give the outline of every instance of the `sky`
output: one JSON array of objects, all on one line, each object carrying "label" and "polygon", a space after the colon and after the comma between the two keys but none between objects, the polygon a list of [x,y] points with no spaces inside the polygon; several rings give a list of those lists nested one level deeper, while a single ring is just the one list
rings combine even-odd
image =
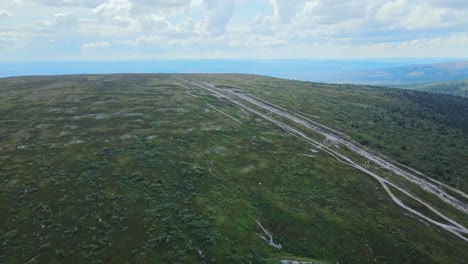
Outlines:
[{"label": "sky", "polygon": [[314,59],[392,58],[433,57],[455,58],[468,57],[468,1],[463,0],[235,0],[37,0],[0,0],[0,62],[60,61],[81,60],[94,61],[152,59],[234,59],[246,58],[267,59],[289,58]]}]

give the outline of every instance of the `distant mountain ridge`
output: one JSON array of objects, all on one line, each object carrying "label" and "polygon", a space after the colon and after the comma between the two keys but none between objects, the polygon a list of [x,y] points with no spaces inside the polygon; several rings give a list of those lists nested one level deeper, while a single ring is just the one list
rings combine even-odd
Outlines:
[{"label": "distant mountain ridge", "polygon": [[[380,85],[378,76],[387,71],[391,72],[399,67],[401,71],[415,72],[411,75],[418,75],[418,70],[405,70],[404,67],[412,67],[416,65],[425,65],[442,64],[464,59],[436,58],[400,58],[396,59],[317,59],[171,59],[149,60],[109,61],[55,61],[15,63],[11,62],[0,62],[0,77],[35,75],[76,74],[133,73],[237,73],[256,74],[282,78],[316,82],[337,83],[368,83],[373,82]],[[365,76],[373,76],[373,80],[365,80]],[[431,82],[436,80],[422,81]],[[455,65],[459,67],[464,65]],[[464,79],[468,79],[467,75]]]},{"label": "distant mountain ridge", "polygon": [[468,79],[468,61],[457,61],[455,62],[414,65],[364,71],[354,72],[350,72],[331,74],[320,79],[319,81],[329,82],[361,84],[386,85],[399,85],[420,84],[438,82],[442,82]]}]

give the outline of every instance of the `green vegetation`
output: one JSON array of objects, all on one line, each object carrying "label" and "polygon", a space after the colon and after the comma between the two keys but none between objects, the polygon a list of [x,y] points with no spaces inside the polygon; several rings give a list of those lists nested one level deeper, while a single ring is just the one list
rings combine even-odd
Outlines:
[{"label": "green vegetation", "polygon": [[468,80],[462,80],[460,81],[451,81],[431,83],[412,85],[401,86],[401,88],[416,90],[429,92],[446,94],[460,96],[464,97],[468,97]]},{"label": "green vegetation", "polygon": [[289,109],[314,115],[320,118],[310,118],[343,132],[370,149],[386,155],[429,176],[455,186],[460,176],[459,188],[468,193],[468,123],[468,99],[464,98],[413,91],[368,86],[307,83],[303,82],[253,76],[224,76],[216,80],[221,84],[226,85],[234,83],[239,87],[257,96]]},{"label": "green vegetation", "polygon": [[[406,213],[391,201],[380,185],[365,174],[345,166],[324,152],[310,153],[310,146],[264,120],[244,112],[225,101],[177,85],[171,75],[90,75],[8,78],[0,80],[0,263],[279,263],[284,259],[310,261],[319,263],[463,263],[467,260],[466,243],[441,229],[421,223],[419,219]],[[287,108],[319,117],[318,121],[344,132],[366,146],[454,186],[460,176],[460,189],[468,191],[468,99],[449,96],[435,96],[421,92],[361,86],[316,84],[249,75],[178,75],[182,78],[209,81],[217,85],[238,88]],[[284,246],[279,250],[270,246],[256,235],[263,233],[256,220],[272,233],[274,241]],[[211,108],[207,103],[242,122],[237,122]],[[462,221],[467,221],[466,215],[458,215]]]},{"label": "green vegetation", "polygon": [[409,89],[427,92],[454,95],[465,97],[468,97],[468,80],[464,80],[460,81],[449,81],[445,82],[427,83],[423,84],[409,85],[402,86],[399,88]]}]

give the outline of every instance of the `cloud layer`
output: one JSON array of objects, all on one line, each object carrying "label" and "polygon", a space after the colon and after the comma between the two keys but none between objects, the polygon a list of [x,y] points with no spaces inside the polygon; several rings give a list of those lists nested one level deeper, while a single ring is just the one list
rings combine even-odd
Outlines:
[{"label": "cloud layer", "polygon": [[17,0],[0,2],[0,56],[8,60],[73,59],[85,59],[89,57],[101,59],[180,58],[321,58],[362,57],[403,57],[422,56],[456,57],[464,56],[468,37],[468,1],[462,0],[355,0],[351,1],[331,0],[268,0],[258,1],[236,0],[64,0]]},{"label": "cloud layer", "polygon": [[101,42],[86,43],[82,45],[81,44],[81,49],[86,50],[98,48],[108,48],[112,46],[108,43],[109,42],[103,41]]}]

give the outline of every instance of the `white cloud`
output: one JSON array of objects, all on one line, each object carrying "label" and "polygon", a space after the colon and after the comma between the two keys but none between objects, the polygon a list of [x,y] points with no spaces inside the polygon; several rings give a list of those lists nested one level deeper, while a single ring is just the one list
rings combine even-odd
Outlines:
[{"label": "white cloud", "polygon": [[[312,57],[317,54],[321,55],[378,54],[387,55],[386,50],[395,50],[393,54],[405,54],[396,50],[414,50],[418,47],[429,56],[436,53],[426,52],[445,43],[460,50],[455,41],[465,41],[462,37],[453,38],[454,34],[468,33],[468,1],[454,0],[355,0],[351,1],[333,0],[265,0],[261,1],[241,0],[15,0],[2,2],[0,17],[15,15],[0,25],[0,32],[16,32],[12,35],[2,35],[3,43],[30,43],[28,48],[45,57],[49,54],[69,54],[73,56],[83,56],[75,48],[81,45],[82,51],[106,47],[106,56],[136,54],[168,54],[172,56],[224,54],[231,57],[241,53],[245,56],[299,56]],[[101,42],[92,42],[96,39],[106,39]],[[450,54],[447,48],[441,48],[445,53]],[[11,54],[3,54],[1,49],[0,58]]]},{"label": "white cloud", "polygon": [[0,10],[0,18],[3,17],[12,17],[13,15],[12,13],[7,10]]},{"label": "white cloud", "polygon": [[316,1],[310,2],[302,0],[295,1],[281,0],[269,0],[269,3],[272,8],[273,13],[273,17],[277,19],[281,22],[283,23],[288,22],[295,16],[296,16],[300,7],[305,7],[306,4],[310,6],[315,5],[318,3]]},{"label": "white cloud", "polygon": [[458,9],[464,9],[468,8],[468,2],[465,0],[427,0],[427,3],[439,7],[451,8]]},{"label": "white cloud", "polygon": [[81,44],[81,49],[84,50],[94,49],[98,48],[107,48],[111,47],[111,44],[106,41],[101,41],[103,42],[98,42],[86,43],[82,45]]},{"label": "white cloud", "polygon": [[163,16],[159,15],[146,15],[142,17],[140,21],[141,25],[143,31],[148,32],[152,32],[156,31],[161,32],[167,32],[168,29],[172,27],[171,23]]},{"label": "white cloud", "polygon": [[17,42],[23,39],[25,37],[20,34],[12,32],[0,32],[0,42]]},{"label": "white cloud", "polygon": [[7,31],[5,32],[0,31],[0,57],[1,55],[3,60],[5,57],[6,59],[9,54],[17,54],[14,52],[17,52],[26,46],[28,41],[28,37],[24,33],[14,32]]},{"label": "white cloud", "polygon": [[172,24],[162,17],[154,16],[150,17],[145,17],[143,26],[142,35],[138,36],[135,41],[128,42],[133,46],[142,46],[155,47],[167,49],[183,46],[195,46],[202,42],[202,38],[207,43],[211,40],[203,38],[204,26],[203,22],[191,20],[190,18],[178,24]]},{"label": "white cloud", "polygon": [[51,6],[80,6],[93,7],[103,2],[103,0],[20,0],[19,2],[34,4],[38,5]]},{"label": "white cloud", "polygon": [[234,0],[225,0],[221,1],[215,0],[204,0],[203,5],[205,9],[205,14],[207,22],[206,31],[215,36],[218,36],[224,33],[226,26],[231,18],[234,10]]},{"label": "white cloud", "polygon": [[56,31],[64,29],[68,30],[72,29],[72,31],[77,24],[78,20],[73,14],[67,13],[57,13],[53,15],[49,19],[41,21],[37,23],[37,30],[41,30]]},{"label": "white cloud", "polygon": [[444,10],[437,9],[426,6],[416,6],[407,16],[402,19],[401,24],[404,28],[412,30],[413,29],[429,28],[433,27],[437,27],[442,23],[441,19],[445,12]]},{"label": "white cloud", "polygon": [[397,0],[395,1],[391,1],[384,3],[381,7],[377,12],[375,16],[378,21],[385,21],[383,22],[392,21],[398,19],[403,16],[407,15],[408,11],[410,8],[408,2],[405,0]]},{"label": "white cloud", "polygon": [[398,28],[408,30],[432,30],[442,28],[447,28],[457,26],[468,25],[468,1],[448,0],[444,1],[438,0],[420,1],[396,0],[394,1],[384,3],[377,11],[375,16],[375,20],[391,28]]},{"label": "white cloud", "polygon": [[147,0],[132,0],[133,7],[132,9],[132,13],[137,15],[140,14],[157,14],[166,16],[169,15],[174,15],[183,14],[187,12],[190,8],[191,4],[191,0],[161,0],[157,1]]},{"label": "white cloud", "polygon": [[128,0],[110,0],[90,10],[92,14],[96,15],[97,21],[91,21],[82,27],[81,31],[88,34],[93,34],[97,33],[104,36],[111,35],[127,35],[138,31],[140,27],[140,24],[137,18],[132,15],[133,3]]},{"label": "white cloud", "polygon": [[336,0],[330,0],[326,1],[322,0],[300,0],[296,1],[278,0],[269,0],[272,11],[272,15],[262,15],[255,17],[250,25],[252,32],[259,34],[272,35],[277,35],[283,38],[300,40],[304,41],[312,38],[316,40],[321,39],[340,34],[349,34],[353,32],[366,30],[370,17],[375,11],[378,1],[371,2],[364,0],[358,0],[345,2]]},{"label": "white cloud", "polygon": [[276,38],[273,36],[255,36],[247,34],[241,34],[243,35],[233,36],[230,38],[228,46],[232,48],[250,48],[267,47],[271,47],[284,46],[289,43],[287,41],[282,39]]},{"label": "white cloud", "polygon": [[128,0],[111,0],[101,4],[92,10],[92,13],[96,14],[105,18],[112,19],[117,19],[121,17],[128,17],[132,8],[132,2]]}]

